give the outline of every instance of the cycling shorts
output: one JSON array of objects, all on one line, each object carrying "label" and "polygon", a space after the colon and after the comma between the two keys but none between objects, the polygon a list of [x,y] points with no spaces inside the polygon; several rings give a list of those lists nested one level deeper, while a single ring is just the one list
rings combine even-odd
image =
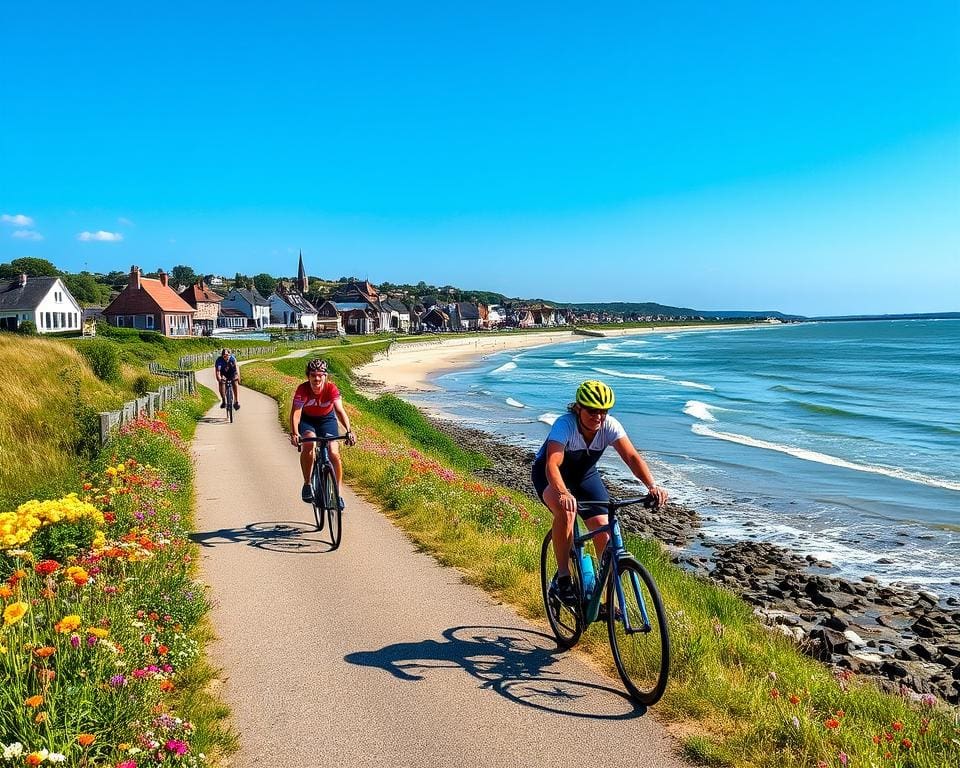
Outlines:
[{"label": "cycling shorts", "polygon": [[[601,478],[599,471],[593,466],[577,481],[573,482],[565,478],[568,489],[579,502],[598,501],[609,501],[609,494]],[[535,462],[532,471],[532,481],[539,497],[543,502],[543,496],[548,484],[545,469],[545,464],[541,462]],[[605,510],[592,507],[583,508],[578,506],[578,515],[584,520],[607,514]]]},{"label": "cycling shorts", "polygon": [[310,419],[305,416],[302,417],[299,423],[299,433],[301,437],[309,436],[313,437],[339,434],[338,421],[335,412],[331,412],[330,414]]}]

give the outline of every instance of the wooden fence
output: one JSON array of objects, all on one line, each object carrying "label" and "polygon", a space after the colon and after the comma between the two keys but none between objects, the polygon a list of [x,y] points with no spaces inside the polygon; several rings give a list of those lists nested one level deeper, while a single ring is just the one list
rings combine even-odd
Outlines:
[{"label": "wooden fence", "polygon": [[157,392],[149,392],[142,397],[124,403],[118,411],[100,412],[100,435],[102,444],[108,443],[113,430],[144,415],[153,418],[157,412],[162,410],[168,402],[185,395],[191,395],[197,390],[194,371],[173,371],[161,368],[157,363],[150,363],[149,368],[152,373],[174,379],[170,384],[162,385]]},{"label": "wooden fence", "polygon": [[[213,364],[214,360],[220,355],[220,352],[214,351],[204,353],[181,356],[178,361],[179,368],[183,370],[190,370]],[[239,348],[231,352],[237,360],[246,358],[275,355],[279,349],[278,345],[263,347]]]}]

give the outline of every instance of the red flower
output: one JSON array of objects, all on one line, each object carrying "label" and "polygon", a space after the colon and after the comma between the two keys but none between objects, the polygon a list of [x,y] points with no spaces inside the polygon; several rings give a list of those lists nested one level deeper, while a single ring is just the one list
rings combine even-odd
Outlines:
[{"label": "red flower", "polygon": [[906,749],[910,749],[913,745],[912,741],[908,738],[904,737],[901,741],[901,745]]},{"label": "red flower", "polygon": [[902,730],[903,726],[902,722],[898,721],[896,721],[892,723],[892,728],[893,730],[898,732]]},{"label": "red flower", "polygon": [[839,720],[835,718],[828,718],[824,723],[825,727],[829,729],[835,729],[839,728],[840,724]]},{"label": "red flower", "polygon": [[55,560],[48,559],[39,561],[34,567],[37,574],[45,576],[53,573],[60,568],[60,564]]}]

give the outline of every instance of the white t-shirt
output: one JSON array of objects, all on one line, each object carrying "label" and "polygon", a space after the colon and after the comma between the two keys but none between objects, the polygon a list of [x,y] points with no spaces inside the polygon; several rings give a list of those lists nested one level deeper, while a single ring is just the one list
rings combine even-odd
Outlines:
[{"label": "white t-shirt", "polygon": [[536,461],[544,458],[546,454],[547,443],[554,442],[561,444],[564,448],[565,460],[569,457],[576,462],[584,459],[587,453],[599,455],[610,445],[627,434],[618,420],[608,414],[588,447],[578,427],[577,422],[578,417],[576,413],[568,412],[555,421],[544,443],[539,450],[536,456]]}]

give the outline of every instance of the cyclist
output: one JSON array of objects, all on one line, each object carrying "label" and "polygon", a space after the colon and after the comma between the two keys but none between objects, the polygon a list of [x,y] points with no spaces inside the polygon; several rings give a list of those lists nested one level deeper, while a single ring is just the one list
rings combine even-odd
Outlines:
[{"label": "cyclist", "polygon": [[238,401],[239,368],[235,357],[228,348],[224,348],[215,362],[215,377],[218,382],[221,399],[220,409],[226,408],[226,386],[230,385],[233,389],[234,409],[240,410],[240,405]]},{"label": "cyclist", "polygon": [[[294,393],[290,414],[290,441],[295,446],[300,444],[300,438],[339,434],[338,421],[346,428],[346,441],[349,446],[356,442],[338,387],[327,377],[327,363],[320,359],[313,359],[306,366],[307,381],[299,385]],[[300,462],[303,475],[302,500],[307,503],[314,501],[310,480],[314,462],[315,443],[307,450],[301,451]],[[327,446],[336,476],[338,487],[342,487],[342,465],[338,443],[332,440]],[[344,505],[342,497],[338,500],[342,510]]]},{"label": "cyclist", "polygon": [[[610,497],[595,466],[605,449],[612,445],[634,475],[644,484],[659,506],[666,502],[669,493],[657,486],[646,462],[634,447],[620,422],[608,414],[615,402],[614,391],[602,381],[588,380],[579,385],[574,402],[568,405],[567,413],[557,419],[536,456],[532,470],[532,480],[540,498],[553,514],[552,538],[558,569],[550,590],[566,605],[575,605],[578,599],[570,578],[569,554],[572,546],[574,517],[578,512],[589,530],[594,530],[608,523],[607,515],[590,507],[578,510],[578,502],[607,501]],[[607,534],[599,534],[593,541],[597,553],[602,552],[609,538]]]}]

